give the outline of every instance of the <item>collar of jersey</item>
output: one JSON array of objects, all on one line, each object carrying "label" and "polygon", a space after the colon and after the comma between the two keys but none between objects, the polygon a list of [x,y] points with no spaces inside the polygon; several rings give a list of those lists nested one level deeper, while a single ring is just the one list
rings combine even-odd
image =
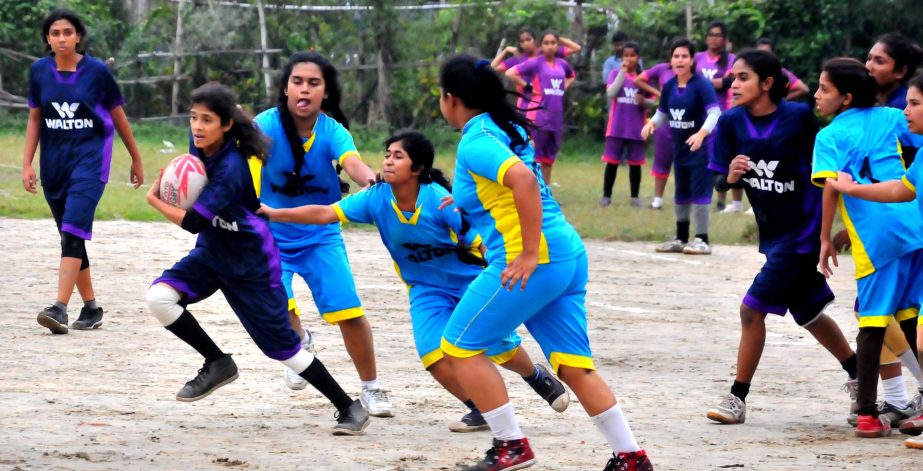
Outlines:
[{"label": "collar of jersey", "polygon": [[306,155],[312,147],[315,140],[317,134],[316,132],[316,128],[318,124],[322,118],[323,114],[319,114],[314,126],[312,129],[311,135],[303,144],[303,148]]},{"label": "collar of jersey", "polygon": [[848,115],[860,112],[861,108],[851,108],[844,111],[842,112],[835,117],[834,116],[834,120],[840,119],[842,117],[848,116]]},{"label": "collar of jersey", "polygon": [[391,205],[397,216],[399,221],[404,224],[416,225],[421,213],[422,206],[419,201],[423,188],[422,184],[418,195],[417,200],[413,214],[409,219],[405,216],[404,212],[399,208],[393,195],[393,191],[389,188],[389,192],[391,192]]},{"label": "collar of jersey", "polygon": [[464,134],[472,127],[476,125],[486,119],[489,119],[489,113],[485,112],[473,117],[466,123],[462,130],[462,134]]}]

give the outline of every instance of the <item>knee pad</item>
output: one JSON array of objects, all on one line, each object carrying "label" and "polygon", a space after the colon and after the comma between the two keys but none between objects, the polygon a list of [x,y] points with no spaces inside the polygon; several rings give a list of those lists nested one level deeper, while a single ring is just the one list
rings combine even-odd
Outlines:
[{"label": "knee pad", "polygon": [[285,360],[280,360],[284,365],[299,374],[305,371],[314,360],[314,355],[307,351],[300,348],[297,353],[291,357]]},{"label": "knee pad", "polygon": [[181,294],[167,284],[159,283],[150,287],[147,293],[146,298],[150,311],[161,323],[165,327],[171,325],[182,315],[184,308],[178,304],[181,298]]},{"label": "knee pad", "polygon": [[87,266],[88,262],[85,247],[85,240],[67,232],[61,232],[61,257],[78,258],[82,260],[87,260]]}]

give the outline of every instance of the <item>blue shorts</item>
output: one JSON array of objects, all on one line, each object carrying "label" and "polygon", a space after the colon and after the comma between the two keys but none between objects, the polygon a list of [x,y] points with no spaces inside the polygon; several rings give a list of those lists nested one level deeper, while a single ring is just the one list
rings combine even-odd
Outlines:
[{"label": "blue shorts", "polygon": [[197,247],[152,283],[164,283],[185,295],[180,303],[183,307],[207,298],[220,289],[228,303],[260,350],[269,357],[278,360],[287,360],[298,352],[301,342],[300,336],[291,328],[287,306],[287,299],[283,288],[270,279],[270,270],[255,270],[249,273],[243,272],[243,268],[225,266],[204,248]]},{"label": "blue shorts", "polygon": [[[428,368],[444,357],[440,346],[443,333],[447,324],[461,297],[461,293],[453,293],[447,290],[417,285],[410,288],[410,310],[415,346],[424,368]],[[513,331],[489,348],[485,352],[496,364],[502,364],[512,359],[521,343],[521,337]]]},{"label": "blue shorts", "polygon": [[341,321],[360,317],[364,315],[349,264],[342,236],[337,237],[323,243],[299,249],[280,249],[282,272],[282,282],[288,298],[288,308],[300,315],[296,305],[292,285],[294,274],[300,275],[308,285],[317,308],[324,320],[331,324],[336,324]]},{"label": "blue shorts", "polygon": [[59,231],[66,232],[85,240],[90,240],[92,236],[92,228],[96,208],[103,194],[106,184],[98,180],[87,179],[69,180],[64,188],[59,191],[50,191],[43,185],[43,192]]},{"label": "blue shorts", "polygon": [[469,286],[446,326],[441,344],[443,351],[455,357],[465,358],[483,353],[523,323],[541,348],[556,373],[561,365],[590,370],[595,369],[588,338],[585,302],[588,277],[588,260],[584,251],[577,258],[538,265],[523,292],[518,284],[510,291],[500,285],[500,276],[505,264],[491,264]]},{"label": "blue shorts", "polygon": [[712,173],[707,167],[706,163],[699,164],[694,162],[687,164],[674,160],[674,183],[675,187],[674,196],[674,203],[678,205],[692,204],[703,205],[710,205],[713,191]]},{"label": "blue shorts", "polygon": [[777,254],[769,253],[765,264],[757,275],[743,300],[742,304],[756,311],[784,316],[787,312],[791,312],[793,318],[799,326],[806,326],[816,319],[835,298],[823,275],[817,271],[817,254]]},{"label": "blue shorts", "polygon": [[874,272],[857,280],[858,290],[858,314],[860,327],[886,327],[893,316],[899,322],[917,317],[923,300],[923,249],[917,249],[882,267],[878,267]]}]

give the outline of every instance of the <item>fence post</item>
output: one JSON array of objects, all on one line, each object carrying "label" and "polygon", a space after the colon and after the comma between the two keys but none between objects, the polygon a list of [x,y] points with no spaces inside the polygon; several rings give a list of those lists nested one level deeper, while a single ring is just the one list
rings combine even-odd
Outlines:
[{"label": "fence post", "polygon": [[262,0],[257,0],[258,15],[260,31],[260,42],[262,51],[262,56],[261,63],[264,81],[264,88],[266,99],[272,99],[272,90],[271,77],[269,67],[269,56],[267,51],[268,47],[268,35],[266,25],[264,6]]},{"label": "fence post", "polygon": [[179,0],[177,11],[177,17],[174,48],[174,59],[173,78],[171,98],[171,116],[177,116],[179,113],[179,95],[181,68],[181,58],[183,35],[183,11],[187,0]]}]

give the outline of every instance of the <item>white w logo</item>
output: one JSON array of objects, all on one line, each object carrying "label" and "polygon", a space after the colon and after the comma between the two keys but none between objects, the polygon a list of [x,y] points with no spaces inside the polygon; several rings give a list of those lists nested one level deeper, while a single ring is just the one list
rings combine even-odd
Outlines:
[{"label": "white w logo", "polygon": [[558,89],[560,89],[563,81],[562,79],[551,79],[551,83],[553,88]]},{"label": "white w logo", "polygon": [[766,162],[762,160],[755,164],[751,160],[749,163],[749,167],[756,172],[759,177],[763,177],[765,173],[766,178],[773,178],[774,173],[780,161],[774,161]]},{"label": "white w logo", "polygon": [[53,106],[61,118],[74,118],[75,113],[79,106],[79,103],[70,104],[66,102],[60,104],[55,102],[51,102]]},{"label": "white w logo", "polygon": [[672,109],[671,107],[670,112],[672,117],[674,121],[681,121],[683,118],[685,111],[685,109]]},{"label": "white w logo", "polygon": [[635,88],[624,88],[625,96],[629,98],[634,99],[636,95],[638,90]]},{"label": "white w logo", "polygon": [[710,80],[715,78],[715,76],[717,73],[717,69],[707,68],[703,68],[701,71],[704,76]]}]

